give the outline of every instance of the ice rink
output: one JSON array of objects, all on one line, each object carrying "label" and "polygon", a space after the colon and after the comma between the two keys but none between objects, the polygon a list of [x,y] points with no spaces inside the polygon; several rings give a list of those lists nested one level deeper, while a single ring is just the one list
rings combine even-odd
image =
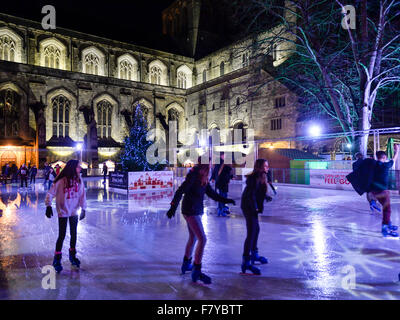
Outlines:
[{"label": "ice rink", "polygon": [[[43,289],[42,284],[42,268],[51,265],[58,231],[57,217],[45,218],[44,191],[40,183],[25,191],[19,191],[17,187],[1,187],[0,208],[4,210],[0,222],[0,299],[209,299],[400,299],[400,284],[398,280],[400,269],[400,241],[381,237],[381,215],[370,211],[367,200],[354,192],[305,188],[278,185],[278,194],[271,203],[266,203],[264,213],[260,218],[259,252],[269,259],[269,264],[260,266],[262,276],[244,276],[239,273],[246,228],[240,209],[241,184],[231,184],[230,196],[238,202],[229,218],[217,217],[216,212],[217,203],[207,198],[203,221],[208,240],[203,261],[203,271],[212,277],[213,283],[208,286],[191,283],[190,272],[183,276],[179,274],[186,241],[188,236],[186,224],[180,213],[171,220],[165,217],[173,192],[126,195],[109,192],[100,179],[91,178],[86,180],[88,203],[87,217],[78,224],[78,256],[82,263],[79,271],[72,269],[68,260],[69,234],[63,246],[63,270],[56,278],[56,289]],[[392,195],[392,222],[399,225],[400,198]]]}]

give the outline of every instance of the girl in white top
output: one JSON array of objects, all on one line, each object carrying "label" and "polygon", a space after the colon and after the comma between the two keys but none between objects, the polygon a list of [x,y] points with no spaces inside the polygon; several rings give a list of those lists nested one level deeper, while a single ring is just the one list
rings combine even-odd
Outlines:
[{"label": "girl in white top", "polygon": [[53,214],[52,208],[51,206],[53,198],[56,198],[56,207],[58,215],[59,227],[59,235],[56,243],[56,247],[53,265],[56,271],[59,272],[63,269],[61,264],[63,240],[65,239],[66,229],[69,220],[71,238],[70,242],[69,257],[71,264],[79,268],[80,262],[76,257],[77,228],[78,220],[78,209],[82,208],[79,221],[85,217],[86,203],[86,194],[83,181],[80,176],[81,168],[78,160],[69,160],[65,167],[55,179],[53,184],[47,194],[45,199],[46,209],[46,215],[49,219]]}]

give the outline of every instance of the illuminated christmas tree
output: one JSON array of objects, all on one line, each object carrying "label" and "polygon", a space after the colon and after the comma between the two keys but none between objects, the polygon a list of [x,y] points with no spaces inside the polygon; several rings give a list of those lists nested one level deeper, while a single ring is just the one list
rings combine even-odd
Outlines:
[{"label": "illuminated christmas tree", "polygon": [[148,127],[146,119],[144,118],[140,104],[137,104],[134,108],[134,113],[132,117],[132,125],[130,129],[130,136],[125,138],[125,148],[121,156],[121,161],[123,169],[127,171],[154,171],[161,170],[166,166],[159,163],[153,165],[149,164],[146,158],[146,150],[154,143],[151,141],[147,141],[146,138],[148,131]]}]

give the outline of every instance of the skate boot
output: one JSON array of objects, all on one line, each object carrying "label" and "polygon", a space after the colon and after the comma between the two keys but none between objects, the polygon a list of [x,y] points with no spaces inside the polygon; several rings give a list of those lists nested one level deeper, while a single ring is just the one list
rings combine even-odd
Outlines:
[{"label": "skate boot", "polygon": [[386,224],[382,225],[382,235],[385,237],[398,237],[398,233],[390,229],[389,225],[384,225]]},{"label": "skate boot", "polygon": [[261,263],[262,264],[267,264],[268,262],[267,258],[258,255],[258,250],[256,250],[251,253],[251,262],[253,265],[256,261]]},{"label": "skate boot", "polygon": [[191,276],[193,282],[197,282],[199,280],[203,282],[205,284],[211,284],[211,278],[203,273],[201,271],[201,264],[194,264]]},{"label": "skate boot", "polygon": [[370,203],[370,209],[373,213],[374,209],[379,212],[381,212],[381,209],[377,204],[375,200],[371,200]]},{"label": "skate boot", "polygon": [[242,265],[241,264],[242,273],[245,274],[246,272],[246,270],[250,270],[254,275],[261,275],[260,269],[251,264],[251,260],[250,256],[243,256]]},{"label": "skate boot", "polygon": [[71,265],[76,267],[79,268],[80,268],[80,261],[77,257],[76,259],[76,249],[74,249],[70,248],[69,251],[69,259],[71,263]]},{"label": "skate boot", "polygon": [[186,258],[186,255],[183,260],[182,266],[181,269],[182,275],[185,274],[186,271],[192,271],[193,267],[192,263],[191,265],[192,258]]},{"label": "skate boot", "polygon": [[56,272],[59,273],[63,270],[63,268],[61,262],[62,257],[62,253],[60,252],[61,253],[56,253],[54,257],[53,264],[53,266]]},{"label": "skate boot", "polygon": [[398,226],[392,225],[391,221],[388,225],[389,230],[394,231],[398,230]]}]

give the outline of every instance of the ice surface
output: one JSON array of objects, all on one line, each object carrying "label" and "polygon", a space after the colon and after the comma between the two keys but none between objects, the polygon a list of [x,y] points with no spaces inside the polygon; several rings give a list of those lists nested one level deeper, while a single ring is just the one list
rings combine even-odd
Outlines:
[{"label": "ice surface", "polygon": [[[65,240],[63,250],[63,272],[56,276],[56,290],[42,288],[42,266],[51,265],[58,231],[57,217],[46,219],[44,202],[45,192],[39,180],[34,187],[24,191],[9,185],[0,189],[0,207],[3,211],[0,221],[0,299],[399,299],[400,241],[385,239],[380,234],[381,214],[370,212],[367,200],[354,192],[279,186],[272,202],[265,204],[265,212],[260,218],[259,252],[268,258],[270,264],[260,266],[262,276],[244,276],[239,274],[244,240],[246,235],[245,221],[239,211],[241,184],[231,184],[230,196],[237,201],[237,207],[231,207],[231,218],[216,217],[216,203],[207,198],[203,221],[208,239],[203,260],[203,270],[213,278],[213,284],[208,287],[192,284],[189,273],[183,276],[179,275],[186,241],[188,236],[185,222],[180,213],[170,221],[165,215],[173,192],[126,195],[109,192],[107,187],[103,188],[102,179],[87,178],[88,207],[86,219],[79,223],[77,251],[82,264],[80,271],[73,270],[68,260],[69,234]],[[400,196],[392,196],[392,223],[399,224]]]}]

